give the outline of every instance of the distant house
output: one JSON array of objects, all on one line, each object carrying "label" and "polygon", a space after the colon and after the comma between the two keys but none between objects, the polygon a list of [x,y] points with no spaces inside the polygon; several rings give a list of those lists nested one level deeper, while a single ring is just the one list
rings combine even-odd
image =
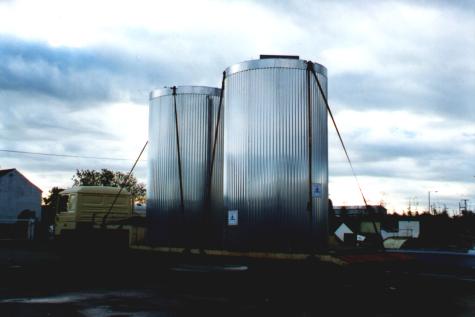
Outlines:
[{"label": "distant house", "polygon": [[16,169],[4,169],[0,171],[0,221],[12,220],[24,217],[29,215],[25,215],[25,211],[33,211],[37,219],[41,219],[41,202],[42,190],[35,185]]},{"label": "distant house", "polygon": [[369,205],[368,208],[365,206],[334,206],[333,209],[335,216],[339,217],[344,216],[352,216],[356,217],[357,216],[380,215],[387,215],[387,209],[384,207],[380,205]]},{"label": "distant house", "polygon": [[403,238],[419,238],[420,234],[420,225],[419,221],[415,220],[411,221],[405,221],[402,220],[398,221],[398,230],[396,231],[389,231],[381,230],[381,234],[384,240],[385,239],[394,237]]}]

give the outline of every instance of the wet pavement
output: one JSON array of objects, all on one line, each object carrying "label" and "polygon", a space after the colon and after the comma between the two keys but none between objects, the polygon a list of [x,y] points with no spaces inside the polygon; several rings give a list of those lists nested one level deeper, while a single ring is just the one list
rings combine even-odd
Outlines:
[{"label": "wet pavement", "polygon": [[304,265],[277,266],[273,263],[239,263],[233,266],[211,265],[167,265],[164,258],[132,256],[127,261],[120,257],[113,258],[108,254],[100,262],[97,254],[77,256],[68,260],[56,261],[43,261],[39,264],[12,264],[10,260],[0,266],[0,317],[30,316],[34,317],[93,316],[293,316],[368,316],[372,317],[413,316],[455,316],[460,317],[475,316],[475,274],[447,274],[407,271],[412,265],[400,266],[398,271],[392,271],[382,266],[363,265],[359,268],[350,269],[313,263]]},{"label": "wet pavement", "polygon": [[229,281],[226,277],[210,280],[206,274],[196,277],[159,282],[155,281],[150,285],[134,287],[116,285],[109,287],[94,286],[90,288],[84,287],[80,289],[50,290],[46,287],[25,291],[17,289],[9,295],[9,290],[3,289],[0,301],[0,316],[132,316],[136,317],[147,316],[349,316],[461,316],[475,316],[475,284],[470,281],[447,277],[418,277],[416,281],[412,276],[407,280],[386,280],[382,283],[370,281],[365,285],[358,283],[343,283],[327,288],[301,281],[281,284],[275,279],[271,282],[262,280],[251,281],[243,279],[242,284],[232,277]]}]

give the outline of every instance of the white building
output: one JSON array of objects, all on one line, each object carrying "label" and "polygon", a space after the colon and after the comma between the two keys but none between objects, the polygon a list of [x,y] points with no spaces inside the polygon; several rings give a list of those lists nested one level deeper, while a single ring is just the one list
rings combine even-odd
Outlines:
[{"label": "white building", "polygon": [[42,190],[32,183],[23,175],[15,169],[4,169],[0,171],[0,221],[5,221],[17,219],[20,213],[25,210],[29,210],[35,212],[36,218],[39,220],[41,216],[41,204]]},{"label": "white building", "polygon": [[419,221],[398,221],[398,231],[391,232],[389,231],[381,230],[381,235],[384,241],[386,239],[395,237],[400,238],[419,238],[420,232],[420,225]]}]

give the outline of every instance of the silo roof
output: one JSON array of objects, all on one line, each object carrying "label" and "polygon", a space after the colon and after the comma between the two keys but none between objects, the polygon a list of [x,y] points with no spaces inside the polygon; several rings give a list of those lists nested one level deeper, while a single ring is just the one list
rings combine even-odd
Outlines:
[{"label": "silo roof", "polygon": [[[240,72],[248,70],[256,69],[275,68],[282,68],[303,69],[303,70],[307,69],[307,61],[299,59],[279,58],[267,58],[263,59],[249,60],[229,66],[225,71],[227,77],[228,76]],[[327,71],[326,67],[318,63],[314,63],[314,70],[322,75],[327,76]]]},{"label": "silo roof", "polygon": [[[215,87],[201,86],[176,86],[176,94],[198,94],[209,95],[220,96],[220,89]],[[165,87],[157,89],[151,91],[150,96],[150,100],[161,96],[172,95],[173,93],[173,87]]]}]

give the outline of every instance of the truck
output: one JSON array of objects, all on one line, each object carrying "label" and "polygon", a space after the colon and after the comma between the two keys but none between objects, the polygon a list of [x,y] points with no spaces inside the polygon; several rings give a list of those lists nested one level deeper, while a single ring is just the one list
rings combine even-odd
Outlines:
[{"label": "truck", "polygon": [[60,194],[68,197],[66,210],[60,210],[57,214],[55,219],[54,232],[55,240],[61,241],[63,245],[69,249],[83,245],[102,247],[127,248],[131,245],[143,240],[146,228],[143,224],[145,219],[143,214],[134,213],[134,203],[133,196],[127,191],[118,187],[102,186],[76,186],[65,190],[60,193]]}]

